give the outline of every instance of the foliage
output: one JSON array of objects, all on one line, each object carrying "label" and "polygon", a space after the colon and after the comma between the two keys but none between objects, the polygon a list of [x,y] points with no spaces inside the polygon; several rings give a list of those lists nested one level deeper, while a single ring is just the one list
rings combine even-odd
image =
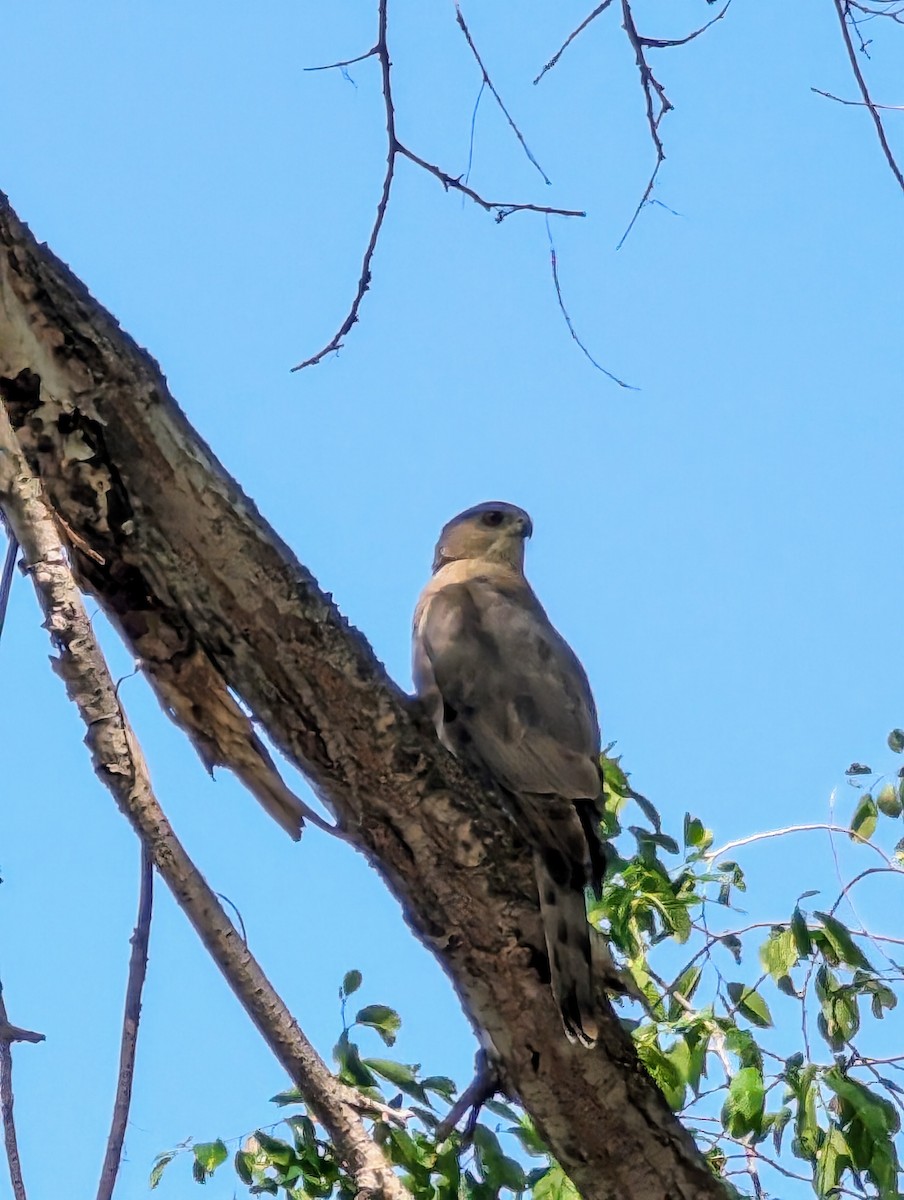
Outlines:
[{"label": "foliage", "polygon": [[[884,864],[864,868],[844,885],[828,909],[806,904],[818,893],[804,891],[785,919],[724,927],[724,919],[746,889],[744,872],[734,859],[712,849],[715,837],[699,818],[686,813],[680,843],[664,831],[656,808],[634,790],[617,759],[603,755],[604,831],[614,847],[602,900],[591,905],[590,919],[605,932],[645,1002],[622,1016],[644,1065],[734,1195],[782,1195],[790,1178],[822,1197],[851,1195],[893,1200],[899,1192],[899,1143],[904,1100],[904,1054],[879,1059],[859,1049],[860,1036],[895,1007],[903,969],[888,952],[904,942],[846,925],[839,915],[857,883],[876,874],[904,874],[904,837],[887,854],[872,838],[881,827],[900,830],[904,804],[904,768],[894,777],[876,777],[868,767],[853,763],[846,775],[858,794],[846,836],[863,852],[870,848]],[[396,1010],[381,1004],[364,1005],[349,1019],[350,1000],[363,984],[360,971],[348,971],[339,990],[342,1029],[334,1050],[338,1078],[380,1106],[370,1119],[372,1131],[416,1200],[494,1200],[505,1192],[538,1200],[576,1200],[574,1188],[539,1140],[528,1116],[515,1105],[490,1101],[482,1116],[446,1137],[438,1127],[458,1091],[452,1079],[422,1074],[420,1065],[364,1054],[358,1038],[377,1039],[392,1049],[402,1022]],[[296,1110],[284,1120],[287,1138],[259,1129],[233,1153],[233,1169],[252,1194],[282,1195],[287,1200],[351,1200],[355,1190],[322,1131],[290,1090],[273,1101]],[[218,1140],[191,1145],[193,1177],[202,1183],[228,1160],[227,1146]],[[158,1156],[150,1183],[156,1186],[164,1169],[182,1149]],[[904,753],[904,731],[894,730],[887,740],[891,752]],[[834,838],[845,836],[832,821],[820,826]],[[646,824],[624,824],[635,808]],[[750,841],[789,834],[781,830],[752,836]],[[798,1031],[793,1049],[786,1046],[790,1029]]]}]

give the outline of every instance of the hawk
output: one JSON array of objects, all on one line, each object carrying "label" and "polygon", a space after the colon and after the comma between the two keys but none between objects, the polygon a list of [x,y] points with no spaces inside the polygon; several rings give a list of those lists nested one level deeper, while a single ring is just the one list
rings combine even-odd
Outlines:
[{"label": "hawk", "polygon": [[585,887],[591,886],[600,894],[606,854],[598,831],[600,729],[589,683],[579,660],[553,626],[524,575],[525,541],[533,534],[530,515],[512,504],[494,501],[480,504],[459,514],[444,526],[436,546],[432,577],[421,594],[413,621],[413,673],[416,690],[433,720],[440,741],[457,756],[482,766],[514,799],[516,818],[532,849],[553,992],[568,1036],[592,1047],[597,1037],[595,960],[604,953],[586,915]]}]

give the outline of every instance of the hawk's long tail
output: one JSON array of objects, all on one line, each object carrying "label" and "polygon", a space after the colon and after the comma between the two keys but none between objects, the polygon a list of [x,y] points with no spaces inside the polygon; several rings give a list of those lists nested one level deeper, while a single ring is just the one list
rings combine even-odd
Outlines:
[{"label": "hawk's long tail", "polygon": [[596,934],[588,923],[584,890],[587,878],[586,847],[581,855],[574,857],[558,847],[547,844],[534,849],[534,865],[550,968],[552,990],[561,1014],[567,1037],[589,1047],[595,1045],[598,1033],[594,979],[594,951],[592,939]]}]

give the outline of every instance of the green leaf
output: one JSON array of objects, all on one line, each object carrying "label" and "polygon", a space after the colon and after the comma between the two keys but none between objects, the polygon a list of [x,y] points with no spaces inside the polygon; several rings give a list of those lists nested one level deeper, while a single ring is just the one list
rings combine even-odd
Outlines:
[{"label": "green leaf", "polygon": [[860,801],[851,820],[850,831],[852,836],[867,840],[873,836],[878,822],[878,812],[876,803],[868,792]]},{"label": "green leaf", "polygon": [[193,1148],[195,1163],[198,1169],[196,1179],[203,1172],[202,1181],[212,1174],[228,1158],[228,1151],[222,1140],[218,1139],[215,1141],[195,1144]]},{"label": "green leaf", "polygon": [[347,998],[357,991],[361,985],[363,977],[359,970],[354,969],[347,972],[344,977],[341,987],[341,994]]},{"label": "green leaf", "polygon": [[790,926],[794,939],[796,951],[800,958],[808,958],[812,952],[812,944],[806,920],[799,906],[795,906]]},{"label": "green leaf", "polygon": [[533,1185],[532,1200],[580,1200],[580,1196],[577,1190],[558,1164],[554,1163]]},{"label": "green leaf", "polygon": [[685,847],[703,853],[711,846],[713,839],[712,831],[707,829],[699,818],[693,816],[687,812],[684,817],[683,838]]},{"label": "green leaf", "polygon": [[850,1152],[843,1134],[838,1128],[832,1127],[816,1153],[816,1163],[814,1175],[814,1188],[818,1196],[826,1197],[836,1189],[845,1170],[849,1169],[851,1162]]},{"label": "green leaf", "polygon": [[819,919],[823,926],[827,937],[837,957],[838,961],[852,967],[859,967],[872,971],[873,969],[863,953],[855,943],[850,932],[845,925],[832,915],[816,911],[813,915]]},{"label": "green leaf", "polygon": [[904,808],[904,804],[894,783],[886,783],[877,794],[876,803],[880,812],[889,817],[894,818],[900,817]]},{"label": "green leaf", "polygon": [[422,1085],[416,1077],[420,1066],[406,1064],[390,1060],[368,1058],[362,1060],[364,1066],[374,1072],[425,1104],[429,1105],[430,1101]]},{"label": "green leaf", "polygon": [[781,1148],[784,1130],[791,1118],[792,1112],[790,1108],[785,1106],[773,1115],[771,1126],[774,1147],[777,1154],[781,1154]]},{"label": "green leaf", "polygon": [[878,1141],[898,1132],[900,1128],[900,1122],[894,1105],[889,1101],[876,1095],[863,1083],[843,1074],[836,1066],[826,1072],[824,1078],[825,1084],[850,1105],[874,1139]]},{"label": "green leaf", "polygon": [[760,1028],[767,1028],[773,1025],[771,1014],[765,1000],[753,989],[741,983],[727,983],[728,994],[739,1012],[752,1024]]},{"label": "green leaf", "polygon": [[765,1098],[765,1089],[763,1079],[759,1070],[753,1067],[746,1067],[738,1071],[731,1079],[727,1097],[722,1109],[721,1119],[724,1127],[730,1136],[739,1138],[751,1133],[756,1134],[761,1133]]},{"label": "green leaf", "polygon": [[149,1177],[149,1188],[152,1190],[157,1188],[160,1182],[165,1169],[176,1156],[177,1151],[170,1151],[158,1155],[155,1159]]},{"label": "green leaf", "polygon": [[761,947],[759,953],[760,960],[764,968],[773,979],[777,980],[788,975],[791,969],[797,964],[798,954],[794,932],[790,927],[775,927]]},{"label": "green leaf", "polygon": [[240,1149],[236,1153],[234,1157],[234,1168],[241,1181],[247,1186],[253,1185],[254,1180],[253,1170],[255,1162],[255,1158],[254,1154],[248,1151]]},{"label": "green leaf", "polygon": [[895,727],[889,734],[887,739],[889,748],[892,752],[900,754],[904,751],[904,730]]},{"label": "green leaf", "polygon": [[421,1080],[422,1087],[427,1091],[432,1092],[440,1096],[450,1103],[458,1090],[456,1083],[451,1078],[443,1076],[430,1076]]},{"label": "green leaf", "polygon": [[296,1158],[294,1149],[288,1142],[274,1137],[265,1131],[258,1129],[253,1135],[261,1150],[273,1164],[279,1167],[288,1167]]},{"label": "green leaf", "polygon": [[359,1011],[355,1019],[355,1023],[375,1029],[387,1046],[392,1046],[396,1039],[396,1035],[401,1026],[401,1019],[396,1011],[384,1005],[375,1004],[367,1006]]}]

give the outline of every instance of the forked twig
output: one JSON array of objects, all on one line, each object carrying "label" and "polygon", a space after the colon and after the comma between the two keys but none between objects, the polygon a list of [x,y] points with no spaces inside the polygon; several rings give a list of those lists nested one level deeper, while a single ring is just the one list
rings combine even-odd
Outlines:
[{"label": "forked twig", "polygon": [[[317,69],[343,68],[351,63],[376,57],[380,64],[387,142],[386,169],[375,218],[364,254],[354,298],[346,315],[336,332],[318,352],[293,367],[293,373],[318,363],[328,355],[340,349],[344,339],[356,322],[361,305],[372,281],[371,265],[388,208],[398,157],[402,156],[437,178],[446,190],[457,190],[491,214],[500,222],[515,212],[528,211],[573,217],[584,216],[585,212],[525,203],[508,203],[489,201],[463,182],[461,177],[453,177],[413,152],[397,137],[395,108],[392,89],[392,67],[387,38],[387,20],[388,0],[378,0],[378,36],[374,47],[363,55]],[[532,162],[536,162],[494,88],[493,92]],[[485,80],[488,78],[465,25],[461,18],[460,23],[484,73]]]}]

